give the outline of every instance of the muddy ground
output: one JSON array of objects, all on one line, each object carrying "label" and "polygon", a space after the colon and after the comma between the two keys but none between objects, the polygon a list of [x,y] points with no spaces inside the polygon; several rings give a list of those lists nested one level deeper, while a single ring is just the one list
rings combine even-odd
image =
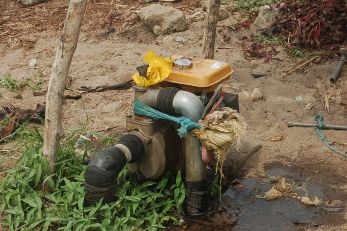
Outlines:
[{"label": "muddy ground", "polygon": [[[242,48],[251,42],[244,37],[249,37],[252,32],[246,28],[234,31],[235,24],[247,18],[238,12],[231,12],[229,18],[219,23],[215,58],[230,63],[234,70],[232,78],[224,84],[228,90],[239,94],[240,102],[240,112],[247,119],[249,134],[262,143],[262,148],[251,157],[243,169],[243,178],[255,180],[261,186],[257,179],[269,179],[270,175],[283,175],[297,182],[305,182],[312,181],[319,189],[310,192],[322,198],[325,204],[336,201],[343,204],[343,208],[332,212],[319,210],[319,216],[312,220],[294,220],[288,215],[277,212],[275,205],[255,205],[254,209],[263,214],[279,213],[291,222],[282,226],[273,221],[278,218],[264,219],[256,214],[250,215],[253,207],[241,206],[248,203],[243,200],[239,207],[233,193],[239,186],[231,186],[231,190],[224,195],[223,200],[228,201],[216,214],[201,222],[189,222],[181,229],[196,230],[243,230],[347,230],[347,213],[344,206],[347,201],[347,159],[329,150],[311,128],[287,128],[287,120],[311,122],[314,115],[321,114],[331,124],[346,124],[347,119],[347,70],[336,84],[329,83],[329,78],[335,67],[335,60],[314,62],[286,76],[282,75],[306,60],[289,56],[281,47],[275,48],[280,52],[267,63],[262,59],[246,59]],[[189,21],[189,30],[165,36],[155,36],[145,28],[135,15],[135,11],[145,4],[139,1],[121,0],[110,1],[89,1],[77,49],[70,70],[68,88],[76,89],[82,86],[95,86],[120,83],[129,80],[136,67],[141,64],[143,55],[151,49],[164,55],[181,54],[190,57],[201,57],[201,52],[204,11],[200,2],[184,0],[176,4],[166,3],[184,11]],[[39,77],[43,84],[39,92],[46,89],[67,6],[66,0],[55,0],[29,8],[20,8],[16,1],[6,0],[6,4],[0,5],[0,76],[9,75],[18,80],[29,78],[36,81]],[[63,124],[64,130],[84,128],[88,131],[102,131],[112,128],[108,133],[122,133],[125,129],[125,116],[131,114],[132,90],[125,90],[83,94],[80,100],[65,99],[63,109]],[[4,88],[0,88],[0,104],[10,103],[20,108],[35,108],[36,104],[45,102],[45,95],[34,96],[32,88],[26,88],[18,92],[11,92]],[[2,175],[12,166],[19,157],[12,143],[1,144],[0,165]],[[325,131],[326,136],[341,150],[347,151],[347,131]],[[263,100],[252,102],[249,95],[256,86],[264,95]],[[280,171],[267,172],[269,167],[275,165],[280,169],[289,169],[294,174],[284,174]],[[324,107],[322,103],[325,94],[329,94],[330,114]],[[255,79],[250,74],[254,72],[262,72],[269,73],[267,77]],[[283,199],[286,204],[278,206],[291,208],[297,202]],[[34,68],[27,65],[33,57],[37,59],[37,64]],[[187,39],[184,43],[175,41],[176,36],[181,36]],[[270,141],[274,136],[284,136],[280,141]],[[240,178],[241,185],[247,189],[249,184]],[[306,211],[304,206],[303,210],[292,210],[291,214],[295,214]],[[311,110],[304,109],[308,103],[314,105]],[[255,201],[253,193],[246,201]],[[259,188],[252,186],[249,190],[255,192]]]}]

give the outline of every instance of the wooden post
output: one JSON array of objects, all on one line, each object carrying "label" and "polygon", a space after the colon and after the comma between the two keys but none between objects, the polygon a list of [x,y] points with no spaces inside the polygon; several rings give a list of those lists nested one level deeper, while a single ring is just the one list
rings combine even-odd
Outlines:
[{"label": "wooden post", "polygon": [[48,157],[50,167],[52,172],[55,170],[56,154],[58,143],[63,134],[61,120],[62,108],[62,104],[66,80],[67,78],[72,58],[76,49],[81,25],[86,6],[87,0],[70,0],[68,10],[59,44],[56,53],[55,60],[53,65],[49,82],[46,101],[45,124],[43,154]]},{"label": "wooden post", "polygon": [[215,41],[217,25],[218,20],[219,10],[221,2],[221,0],[210,0],[208,9],[208,13],[204,32],[203,45],[203,54],[204,58],[209,59],[213,59],[214,57],[214,53]]}]

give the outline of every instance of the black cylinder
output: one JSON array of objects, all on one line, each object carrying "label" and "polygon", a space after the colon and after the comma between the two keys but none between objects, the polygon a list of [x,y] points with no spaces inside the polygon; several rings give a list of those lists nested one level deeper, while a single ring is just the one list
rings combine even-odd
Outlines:
[{"label": "black cylinder", "polygon": [[173,106],[173,101],[176,94],[180,89],[173,87],[168,87],[160,90],[160,91],[157,98],[157,109],[162,112],[165,113],[172,115],[176,115],[177,114]]},{"label": "black cylinder", "polygon": [[[120,138],[119,144],[125,148],[111,147],[107,148],[100,152],[95,154],[89,163],[85,173],[85,182],[84,186],[85,194],[85,198],[84,202],[86,206],[92,205],[102,199],[105,204],[116,200],[116,195],[117,179],[118,175],[125,166],[127,162],[135,162],[139,160],[143,157],[145,151],[144,142],[137,136],[132,134],[128,134]],[[124,153],[123,149],[127,149],[128,153]]]},{"label": "black cylinder", "polygon": [[186,191],[186,196],[184,204],[184,209],[187,216],[191,218],[196,218],[201,217],[207,214],[209,208],[210,192],[207,185],[207,181],[205,180],[201,180],[203,181],[191,182],[185,181]]},{"label": "black cylinder", "polygon": [[331,78],[330,79],[331,82],[335,83],[338,79],[340,76],[343,69],[343,67],[346,61],[347,61],[347,57],[345,53],[344,56],[343,54],[340,60],[336,66],[333,74]]}]

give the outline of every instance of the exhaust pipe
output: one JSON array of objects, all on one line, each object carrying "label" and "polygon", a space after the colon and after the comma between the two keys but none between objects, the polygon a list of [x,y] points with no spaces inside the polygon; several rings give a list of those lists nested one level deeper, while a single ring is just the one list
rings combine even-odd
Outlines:
[{"label": "exhaust pipe", "polygon": [[117,179],[119,173],[120,173],[127,163],[131,163],[139,161],[143,156],[145,152],[145,144],[140,134],[134,132],[121,137],[119,143],[112,147],[107,148],[100,152],[95,154],[89,163],[85,173],[85,182],[84,186],[85,194],[85,198],[84,202],[86,206],[92,205],[102,199],[104,203],[109,203],[117,199],[116,195]]},{"label": "exhaust pipe", "polygon": [[[201,144],[199,140],[191,135],[189,134],[184,138],[185,174],[186,198],[184,206],[186,214],[191,217],[204,216],[208,210],[209,192],[207,182],[206,183],[207,176],[205,164],[202,159],[201,150]],[[172,115],[183,116],[191,119],[196,122],[200,120],[202,117],[204,109],[204,105],[197,96],[190,92],[180,90],[180,89],[172,87],[167,88],[147,89],[139,88],[141,89],[136,89],[136,96],[138,100],[164,113]]]}]

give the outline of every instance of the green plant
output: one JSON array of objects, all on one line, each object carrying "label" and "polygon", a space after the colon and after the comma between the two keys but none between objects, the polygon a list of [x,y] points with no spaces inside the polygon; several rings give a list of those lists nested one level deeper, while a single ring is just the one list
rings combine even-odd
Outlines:
[{"label": "green plant", "polygon": [[221,0],[221,4],[223,5],[227,5],[232,1],[230,0]]},{"label": "green plant", "polygon": [[288,48],[287,51],[289,54],[295,57],[301,58],[305,57],[305,52],[298,48]]},{"label": "green plant", "polygon": [[247,12],[253,13],[257,11],[261,6],[272,4],[281,1],[279,0],[235,0],[235,2],[238,8],[242,10],[249,11]]},{"label": "green plant", "polygon": [[0,86],[2,86],[14,92],[21,90],[26,87],[28,87],[32,89],[33,90],[37,90],[41,89],[42,85],[43,81],[42,83],[43,72],[39,70],[33,75],[32,76],[19,81],[15,79],[10,76],[9,75],[0,77]]},{"label": "green plant", "polygon": [[0,79],[0,86],[2,86],[10,90],[11,91],[17,91],[19,89],[19,85],[18,81],[14,79],[10,76],[2,76]]},{"label": "green plant", "polygon": [[285,38],[281,37],[271,36],[265,33],[261,32],[257,32],[255,36],[255,39],[266,45],[282,45]]},{"label": "green plant", "polygon": [[[179,215],[185,196],[185,192],[180,172],[175,178],[170,174],[165,175],[159,182],[151,182],[137,183],[128,180],[130,172],[123,170],[118,179],[119,183],[117,192],[118,200],[110,204],[103,204],[102,201],[91,207],[84,207],[84,191],[83,187],[85,167],[82,163],[82,157],[75,155],[73,145],[74,135],[70,134],[65,142],[58,149],[58,153],[55,173],[51,174],[47,160],[42,153],[42,137],[38,129],[27,131],[25,135],[25,140],[21,142],[23,149],[22,157],[0,187],[0,212],[7,217],[5,224],[11,230],[133,230],[156,230],[165,228],[165,225],[171,222],[177,224],[181,222]],[[46,191],[47,185],[52,191]]]}]

